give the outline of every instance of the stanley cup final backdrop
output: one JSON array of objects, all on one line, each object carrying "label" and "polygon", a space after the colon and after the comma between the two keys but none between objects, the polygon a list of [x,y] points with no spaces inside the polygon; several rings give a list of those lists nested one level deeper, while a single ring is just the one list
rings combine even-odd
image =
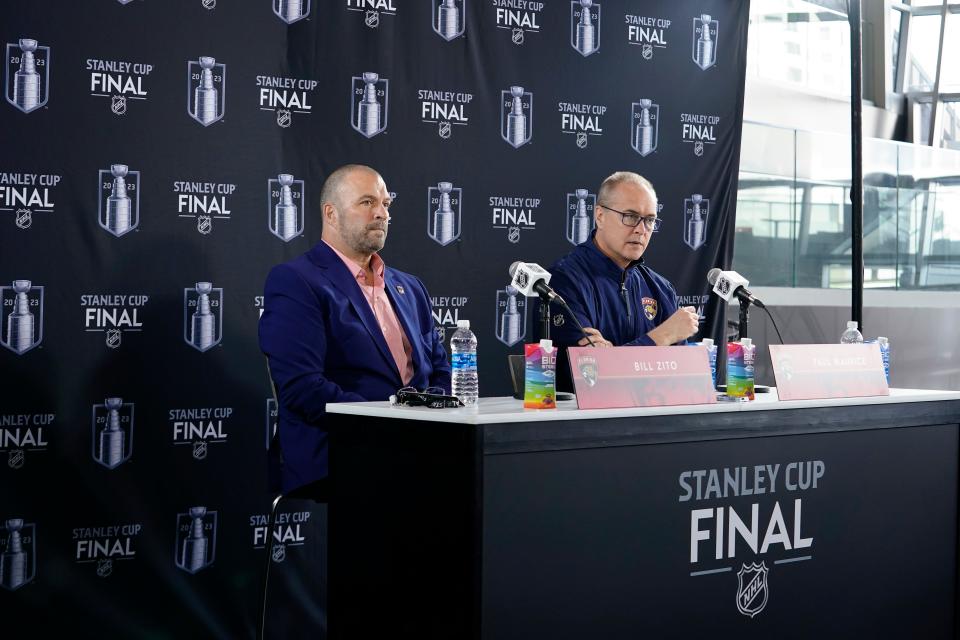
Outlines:
[{"label": "stanley cup final backdrop", "polygon": [[[598,183],[615,169],[637,170],[655,183],[663,225],[645,256],[649,264],[675,283],[682,302],[702,312],[702,335],[720,334],[721,308],[704,279],[709,268],[730,263],[743,102],[748,3],[731,0],[550,0],[90,0],[80,3],[6,0],[2,10],[4,102],[0,103],[0,363],[3,373],[0,412],[0,627],[41,631],[67,619],[78,632],[165,637],[245,637],[253,631],[268,504],[265,450],[275,412],[257,336],[264,278],[271,266],[307,251],[320,238],[319,193],[325,176],[344,162],[367,163],[380,171],[395,199],[384,258],[388,264],[420,276],[433,298],[437,330],[448,342],[458,319],[469,319],[478,336],[481,395],[509,394],[508,353],[519,353],[534,331],[533,307],[506,287],[510,262],[524,260],[547,266],[590,234]],[[287,511],[271,548],[276,567],[298,566],[309,577],[322,524],[307,509]],[[310,581],[287,580],[284,604],[307,625],[322,615],[310,608]]]}]

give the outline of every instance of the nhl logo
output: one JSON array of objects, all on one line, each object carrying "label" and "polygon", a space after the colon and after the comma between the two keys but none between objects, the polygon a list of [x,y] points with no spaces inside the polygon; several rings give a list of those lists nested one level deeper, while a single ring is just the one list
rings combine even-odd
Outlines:
[{"label": "nhl logo", "polygon": [[280,563],[284,561],[286,557],[286,545],[277,543],[273,545],[272,549],[271,558],[273,562]]},{"label": "nhl logo", "polygon": [[111,559],[102,559],[97,563],[96,573],[98,577],[104,578],[108,577],[112,574],[113,564]]},{"label": "nhl logo", "polygon": [[268,227],[271,233],[284,242],[288,242],[303,234],[304,222],[305,184],[303,180],[295,180],[292,174],[279,174],[277,178],[268,180]]},{"label": "nhl logo", "polygon": [[643,44],[641,50],[641,56],[646,60],[651,60],[654,52],[652,44]]},{"label": "nhl logo", "polygon": [[658,143],[659,105],[649,99],[642,99],[637,102],[632,103],[631,116],[631,147],[641,156],[645,157],[656,151]]},{"label": "nhl logo", "polygon": [[367,11],[365,15],[365,25],[370,28],[377,28],[380,23],[380,16],[379,11]]},{"label": "nhl logo", "polygon": [[517,45],[522,45],[524,42],[525,34],[522,28],[515,28],[512,30],[512,34],[511,38],[513,43]]},{"label": "nhl logo", "polygon": [[502,290],[498,290],[496,296],[496,338],[508,346],[515,345],[526,337],[526,298],[519,296],[519,291],[511,285]]},{"label": "nhl logo", "polygon": [[576,135],[576,146],[581,149],[587,148],[588,143],[588,135],[584,132],[578,132]]},{"label": "nhl logo", "polygon": [[126,113],[127,107],[127,101],[126,96],[114,95],[111,99],[111,110],[114,114],[118,115],[122,115]]},{"label": "nhl logo", "polygon": [[121,397],[111,397],[105,399],[104,403],[93,405],[91,437],[92,443],[92,457],[98,463],[112,470],[130,459],[132,455],[134,428],[134,403],[124,403]]},{"label": "nhl logo", "polygon": [[207,215],[200,215],[197,219],[197,230],[200,234],[204,235],[208,235],[212,230],[212,220],[211,216]]},{"label": "nhl logo", "polygon": [[598,369],[596,359],[592,356],[579,356],[577,362],[577,367],[580,374],[590,387],[594,387],[597,383],[598,379]]},{"label": "nhl logo", "polygon": [[461,230],[461,213],[462,189],[458,187],[455,188],[451,182],[440,182],[437,186],[428,188],[427,226],[428,237],[442,246],[446,246],[460,238]]},{"label": "nhl logo", "polygon": [[140,186],[140,171],[131,171],[126,164],[112,164],[109,170],[99,170],[98,177],[99,200],[98,207],[98,219],[100,227],[116,237],[120,237],[137,228],[139,224]]},{"label": "nhl logo", "polygon": [[690,198],[684,199],[684,243],[694,251],[705,245],[710,207],[710,200],[705,198],[700,194],[692,194]]},{"label": "nhl logo", "polygon": [[0,307],[3,311],[0,315],[0,344],[19,355],[23,354],[38,346],[42,341],[43,336],[44,300],[44,286],[34,286],[30,280],[14,280],[11,286],[0,287]]},{"label": "nhl logo", "polygon": [[273,0],[273,12],[283,21],[288,24],[292,24],[307,17],[310,12],[311,0]]},{"label": "nhl logo", "polygon": [[218,524],[218,513],[214,511],[209,511],[203,506],[197,506],[189,509],[187,513],[177,513],[176,541],[175,546],[175,566],[187,572],[193,574],[213,564],[215,559],[216,543]]},{"label": "nhl logo", "polygon": [[702,157],[704,153],[704,143],[701,141],[696,141],[694,145],[694,154],[699,157]]},{"label": "nhl logo", "polygon": [[105,341],[106,347],[113,349],[117,348],[121,345],[122,335],[121,331],[118,329],[110,329],[106,331]]},{"label": "nhl logo", "polygon": [[189,61],[187,77],[188,82],[187,101],[187,109],[189,116],[204,126],[208,126],[222,119],[225,111],[225,80],[226,66],[221,63],[217,63],[215,57],[201,56],[197,62]]},{"label": "nhl logo", "polygon": [[35,535],[36,525],[32,523],[25,523],[23,519],[18,518],[5,520],[4,526],[0,531],[0,548],[4,549],[3,560],[3,570],[0,574],[0,586],[8,590],[15,590],[29,583],[34,579],[36,572],[36,558]]},{"label": "nhl logo", "polygon": [[10,450],[8,454],[8,466],[12,469],[19,469],[24,466],[25,458],[25,452],[21,449],[16,449],[14,450]]},{"label": "nhl logo", "polygon": [[562,327],[565,323],[565,316],[561,313],[556,313],[553,318],[553,325],[556,327]]},{"label": "nhl logo", "polygon": [[600,5],[593,0],[571,0],[571,30],[570,43],[572,47],[584,57],[591,55],[599,50],[600,20]]},{"label": "nhl logo", "polygon": [[448,121],[443,121],[438,123],[438,135],[443,139],[448,139],[451,137],[452,129],[452,124]]},{"label": "nhl logo", "polygon": [[216,7],[217,1],[215,0],[201,0],[201,4],[203,8],[208,10],[212,10]]},{"label": "nhl logo", "polygon": [[759,565],[752,563],[748,565],[743,563],[738,575],[737,608],[744,615],[753,618],[763,610],[768,600],[768,570],[763,562]]},{"label": "nhl logo", "polygon": [[703,71],[716,64],[716,57],[719,22],[706,13],[693,19],[692,59]]},{"label": "nhl logo", "polygon": [[386,130],[388,122],[389,90],[389,80],[380,77],[378,73],[372,72],[365,72],[360,76],[352,76],[351,103],[351,126],[365,137],[371,138]]},{"label": "nhl logo", "polygon": [[466,13],[466,0],[442,0],[431,2],[432,8],[432,25],[434,32],[448,42],[464,34]]},{"label": "nhl logo", "polygon": [[532,138],[533,112],[533,94],[520,86],[511,86],[508,91],[501,91],[501,137],[513,147],[518,148],[528,143]]},{"label": "nhl logo", "polygon": [[5,82],[5,98],[11,105],[25,113],[29,113],[47,104],[50,72],[50,47],[40,47],[35,39],[21,39],[16,43],[8,43],[6,47]]},{"label": "nhl logo", "polygon": [[513,226],[508,228],[508,241],[515,244],[519,242],[520,238],[520,227]]},{"label": "nhl logo", "polygon": [[193,458],[197,460],[202,460],[207,457],[208,447],[206,441],[199,441],[194,443],[193,452]]},{"label": "nhl logo", "polygon": [[30,227],[32,223],[32,211],[27,208],[21,208],[16,210],[15,215],[15,225],[21,229],[26,229]]},{"label": "nhl logo", "polygon": [[223,288],[214,288],[210,282],[197,282],[195,288],[184,288],[184,339],[187,344],[204,353],[221,342],[222,333]]},{"label": "nhl logo", "polygon": [[276,119],[277,125],[282,128],[288,128],[292,123],[292,112],[288,109],[278,109]]}]

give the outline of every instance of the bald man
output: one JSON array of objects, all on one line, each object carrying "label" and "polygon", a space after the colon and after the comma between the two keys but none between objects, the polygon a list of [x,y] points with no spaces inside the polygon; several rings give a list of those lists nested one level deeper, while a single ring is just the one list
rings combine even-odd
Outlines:
[{"label": "bald man", "polygon": [[[651,182],[638,174],[621,170],[607,177],[599,187],[594,216],[596,228],[589,239],[552,265],[549,270],[553,275],[551,287],[566,300],[596,347],[670,345],[684,342],[698,331],[699,317],[693,307],[679,307],[675,288],[668,280],[643,263],[643,255],[662,223],[658,215],[657,197]],[[589,343],[571,321],[553,329],[552,337],[559,347],[585,346]],[[565,349],[561,349],[562,364],[558,362],[558,385],[568,388],[569,373],[565,359]]]},{"label": "bald man", "polygon": [[391,198],[382,177],[370,167],[350,164],[332,172],[321,191],[322,240],[304,255],[272,269],[265,284],[264,312],[259,323],[260,348],[267,357],[278,395],[279,415],[278,438],[282,453],[281,482],[285,492],[323,480],[327,475],[327,434],[323,424],[327,402],[385,400],[403,386],[438,387],[450,393],[450,364],[435,330],[429,294],[417,277],[386,266],[378,254],[386,242]]}]

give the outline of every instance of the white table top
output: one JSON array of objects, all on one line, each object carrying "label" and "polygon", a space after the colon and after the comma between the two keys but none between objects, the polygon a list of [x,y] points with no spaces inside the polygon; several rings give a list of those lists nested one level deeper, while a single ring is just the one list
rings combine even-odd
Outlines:
[{"label": "white table top", "polygon": [[751,402],[719,402],[715,404],[671,406],[663,407],[578,410],[575,401],[561,402],[555,410],[524,409],[522,401],[509,397],[480,398],[477,408],[433,409],[418,407],[392,406],[388,401],[327,404],[327,413],[387,418],[412,419],[424,421],[466,424],[484,424],[613,418],[749,411],[762,411],[807,408],[960,400],[960,391],[909,389],[890,389],[890,396],[882,396],[833,399],[780,401],[773,387],[771,392],[756,395],[756,400]]}]

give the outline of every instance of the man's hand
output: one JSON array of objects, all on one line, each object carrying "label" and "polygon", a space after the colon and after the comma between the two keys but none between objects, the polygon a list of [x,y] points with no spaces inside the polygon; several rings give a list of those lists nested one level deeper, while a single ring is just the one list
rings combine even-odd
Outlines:
[{"label": "man's hand", "polygon": [[699,317],[694,307],[682,307],[661,324],[647,334],[658,346],[668,346],[694,335],[699,329]]},{"label": "man's hand", "polygon": [[[610,347],[614,346],[612,343],[604,338],[598,329],[589,327],[585,327],[583,332],[590,336],[590,337],[595,347]],[[589,346],[588,340],[584,337],[579,340],[577,344],[580,346]]]}]

